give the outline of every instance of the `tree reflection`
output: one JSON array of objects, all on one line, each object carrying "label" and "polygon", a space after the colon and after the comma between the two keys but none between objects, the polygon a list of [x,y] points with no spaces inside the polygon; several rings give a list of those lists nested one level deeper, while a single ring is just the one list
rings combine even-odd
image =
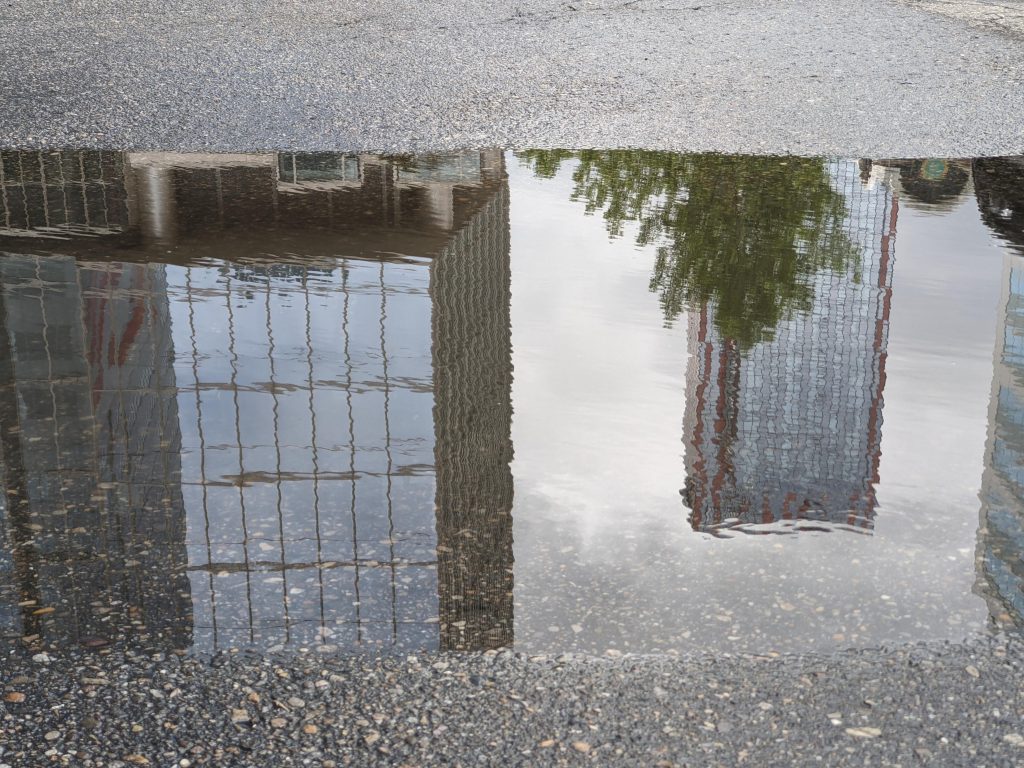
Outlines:
[{"label": "tree reflection", "polygon": [[702,306],[710,302],[716,307],[715,323],[720,333],[744,349],[772,337],[779,322],[797,312],[810,310],[814,296],[813,276],[822,269],[843,270],[853,267],[855,280],[859,280],[859,253],[842,229],[846,216],[845,198],[832,186],[826,163],[820,159],[691,155],[654,151],[590,151],[538,150],[519,153],[520,159],[540,177],[554,177],[564,160],[576,157],[580,161],[573,174],[573,199],[584,202],[588,213],[602,212],[611,236],[622,236],[626,222],[638,224],[636,240],[640,246],[658,246],[650,286],[659,295],[666,321],[670,323],[688,306]]},{"label": "tree reflection", "polygon": [[983,222],[999,237],[1024,252],[1024,157],[978,158],[972,164],[973,177],[979,211]]}]

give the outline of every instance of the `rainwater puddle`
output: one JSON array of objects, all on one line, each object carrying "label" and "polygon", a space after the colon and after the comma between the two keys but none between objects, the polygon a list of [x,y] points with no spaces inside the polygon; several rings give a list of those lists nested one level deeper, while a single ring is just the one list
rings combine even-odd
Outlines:
[{"label": "rainwater puddle", "polygon": [[486,151],[427,158],[313,154],[209,155],[3,151],[0,185],[0,633],[2,642],[40,648],[123,644],[150,649],[476,650],[510,646],[529,652],[819,651],[918,640],[956,640],[1021,623],[1024,615],[1024,160],[821,160],[631,152]]}]

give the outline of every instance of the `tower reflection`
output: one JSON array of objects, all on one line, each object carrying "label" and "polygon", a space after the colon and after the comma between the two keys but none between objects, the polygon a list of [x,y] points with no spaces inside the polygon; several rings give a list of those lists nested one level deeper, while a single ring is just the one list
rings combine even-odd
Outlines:
[{"label": "tower reflection", "polygon": [[1024,564],[1020,558],[1024,545],[1024,519],[1020,511],[1020,501],[1024,496],[1024,260],[1024,190],[1020,181],[1024,166],[1023,158],[987,158],[974,161],[972,169],[979,211],[983,222],[1011,247],[1003,255],[1002,291],[995,351],[992,391],[989,407],[989,432],[980,494],[981,506],[976,557],[978,570],[977,590],[985,598],[993,621],[998,625],[1024,625]]},{"label": "tower reflection", "polygon": [[8,633],[55,645],[77,641],[98,645],[122,636],[147,645],[211,649],[251,643],[471,648],[506,645],[512,639],[510,362],[507,183],[501,153],[491,151],[413,160],[369,156],[271,154],[223,156],[99,153],[4,153],[2,234],[4,471],[8,501],[4,514],[4,622]]},{"label": "tower reflection", "polygon": [[[657,294],[667,323],[686,318],[690,346],[683,434],[686,476],[682,494],[693,530],[721,534],[728,530],[778,534],[827,525],[863,532],[873,529],[880,454],[883,398],[898,202],[894,189],[894,168],[803,158],[744,157],[620,151],[584,151],[576,156],[573,197],[593,213],[601,213],[613,238],[634,224],[637,244],[655,250],[650,289]],[[539,176],[553,176],[571,152],[524,152],[523,158]]]},{"label": "tower reflection", "polygon": [[695,308],[690,327],[690,360],[684,424],[687,478],[683,494],[695,529],[716,533],[727,529],[766,533],[815,528],[814,521],[857,531],[873,528],[881,447],[882,412],[898,201],[885,177],[862,180],[856,164],[836,162],[827,167],[831,186],[842,196],[845,210],[832,242],[843,242],[853,254],[841,263],[827,264],[808,277],[809,301],[797,311],[780,318],[770,335],[747,349],[721,330],[714,301]]}]

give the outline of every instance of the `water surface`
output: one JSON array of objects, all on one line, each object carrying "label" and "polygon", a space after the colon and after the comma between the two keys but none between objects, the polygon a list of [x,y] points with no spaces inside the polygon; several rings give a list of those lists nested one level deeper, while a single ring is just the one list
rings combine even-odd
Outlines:
[{"label": "water surface", "polygon": [[206,155],[62,151],[2,154],[0,225],[0,440],[5,496],[0,502],[0,628],[5,642],[40,647],[131,645],[204,652],[235,647],[364,650],[517,648],[529,652],[788,652],[967,637],[1022,623],[1024,400],[1024,160],[758,158],[645,152],[469,152],[440,158],[318,154]]}]

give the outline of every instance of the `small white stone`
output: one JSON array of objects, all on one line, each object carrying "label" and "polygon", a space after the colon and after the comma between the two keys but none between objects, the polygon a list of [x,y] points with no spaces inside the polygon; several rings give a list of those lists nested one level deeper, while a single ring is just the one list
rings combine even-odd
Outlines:
[{"label": "small white stone", "polygon": [[860,738],[876,738],[881,735],[881,730],[874,727],[865,726],[863,727],[855,727],[847,728],[846,732],[848,735]]}]

